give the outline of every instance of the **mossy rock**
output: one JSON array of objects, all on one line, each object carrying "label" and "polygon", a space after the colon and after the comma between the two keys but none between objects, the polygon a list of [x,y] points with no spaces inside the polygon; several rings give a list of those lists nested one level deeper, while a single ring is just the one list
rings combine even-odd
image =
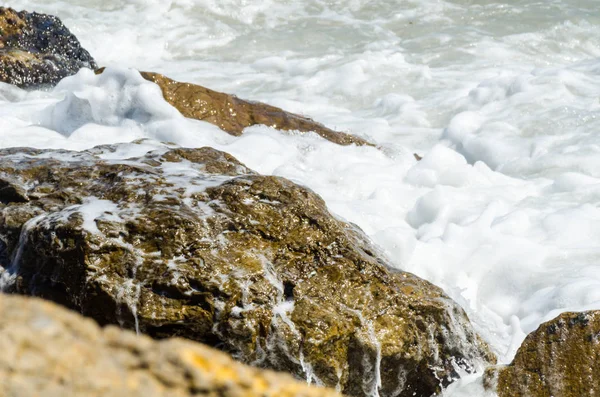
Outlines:
[{"label": "mossy rock", "polygon": [[539,326],[537,330],[528,335],[518,351],[512,363],[507,366],[491,368],[486,371],[486,383],[489,388],[496,388],[499,397],[576,397],[600,395],[600,312],[596,311],[578,312],[570,312],[564,313],[554,319]]},{"label": "mossy rock", "polygon": [[0,237],[6,290],[39,296],[59,302],[97,320],[101,324],[117,324],[158,338],[180,336],[221,348],[246,363],[287,372],[353,396],[430,396],[457,377],[457,367],[471,372],[477,365],[496,361],[485,343],[477,336],[463,310],[435,286],[407,272],[392,269],[359,229],[332,216],[321,198],[308,189],[281,178],[256,174],[231,156],[211,148],[189,149],[165,147],[128,160],[102,160],[118,146],[104,146],[81,152],[10,149],[0,151],[0,181],[11,188],[0,204]]}]

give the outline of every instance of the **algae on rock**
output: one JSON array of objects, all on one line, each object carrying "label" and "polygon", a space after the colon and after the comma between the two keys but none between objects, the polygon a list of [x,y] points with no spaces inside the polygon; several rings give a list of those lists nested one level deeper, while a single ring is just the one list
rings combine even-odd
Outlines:
[{"label": "algae on rock", "polygon": [[229,155],[211,148],[187,149],[162,146],[138,158],[114,160],[109,152],[121,149],[114,144],[79,152],[26,149],[0,149],[0,179],[4,187],[0,194],[0,266],[5,290],[44,297],[74,308],[104,324],[116,324],[157,337],[181,336],[224,349],[246,363],[288,372],[318,384],[335,387],[346,394],[356,396],[430,396],[457,377],[457,367],[471,372],[478,363],[495,362],[487,346],[474,332],[463,310],[437,287],[409,273],[391,269],[360,230],[331,216],[321,198],[310,190],[279,177],[258,175]]},{"label": "algae on rock", "polygon": [[577,313],[571,312],[564,313],[552,320],[540,325],[537,330],[528,335],[519,349],[512,363],[507,366],[491,368],[486,371],[486,382],[489,388],[497,388],[498,397],[576,397],[600,395],[600,311],[589,311]]}]

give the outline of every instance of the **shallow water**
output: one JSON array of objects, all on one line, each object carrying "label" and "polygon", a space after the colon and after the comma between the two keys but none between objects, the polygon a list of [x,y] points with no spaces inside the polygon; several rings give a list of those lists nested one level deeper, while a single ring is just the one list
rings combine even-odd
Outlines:
[{"label": "shallow water", "polygon": [[[209,145],[230,153],[258,172],[283,176],[308,186],[323,196],[333,213],[360,226],[389,256],[394,264],[440,285],[465,308],[480,333],[491,343],[502,362],[509,362],[523,338],[543,322],[566,310],[600,309],[600,34],[596,0],[513,1],[455,0],[384,1],[184,0],[82,0],[2,2],[15,8],[57,14],[101,64],[114,68],[101,77],[84,70],[49,92],[27,92],[0,84],[0,147],[25,146],[81,149],[104,143],[125,142],[144,137],[191,147]],[[249,127],[243,137],[234,138],[205,123],[184,119],[162,100],[158,88],[140,79],[129,67],[165,73],[173,78],[197,83],[249,99],[265,101],[376,142],[381,149],[336,146],[318,137],[278,133],[266,127]],[[484,395],[477,379],[469,376],[446,395]],[[425,157],[418,163],[413,156],[415,152]]]}]

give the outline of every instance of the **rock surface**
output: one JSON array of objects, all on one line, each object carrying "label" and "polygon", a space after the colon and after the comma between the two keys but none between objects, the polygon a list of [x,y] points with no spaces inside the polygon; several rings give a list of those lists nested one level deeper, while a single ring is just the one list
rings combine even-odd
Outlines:
[{"label": "rock surface", "polygon": [[21,397],[43,396],[48,397],[78,396],[129,397],[141,396],[150,397],[218,396],[223,397],[255,396],[290,397],[332,397],[340,395],[332,390],[307,386],[286,375],[252,368],[236,362],[223,353],[199,344],[179,339],[158,341],[110,326],[102,330],[92,321],[49,302],[41,300],[0,294],[0,383],[0,396]]},{"label": "rock surface", "polygon": [[535,331],[527,336],[510,365],[487,370],[487,382],[490,387],[496,384],[499,397],[576,397],[600,395],[600,311],[577,313],[564,313],[552,320],[543,324]]},{"label": "rock surface", "polygon": [[10,8],[0,7],[0,81],[22,87],[28,87],[46,85],[53,85],[66,76],[74,74],[83,67],[96,68],[96,63],[87,51],[83,49],[75,37],[62,23],[58,18],[49,15],[25,12],[17,12]]},{"label": "rock surface", "polygon": [[[210,148],[187,149],[139,143],[99,147],[82,152],[6,149],[0,151],[0,265],[4,290],[44,297],[74,308],[104,324],[116,324],[158,337],[182,336],[224,349],[248,364],[285,371],[355,396],[430,396],[455,377],[457,366],[470,371],[476,364],[496,360],[474,332],[463,310],[435,286],[411,274],[388,268],[360,230],[331,216],[320,196],[283,178],[258,175],[229,155]],[[146,154],[126,160],[112,159],[125,150]]]},{"label": "rock surface", "polygon": [[259,124],[269,126],[281,130],[294,130],[302,132],[314,132],[328,140],[341,145],[373,145],[366,141],[353,135],[332,130],[312,120],[263,103],[246,101],[231,95],[219,92],[194,84],[178,82],[156,73],[142,72],[143,77],[159,85],[167,102],[176,108],[186,117],[210,122],[232,135],[237,136],[241,135],[244,128]]}]

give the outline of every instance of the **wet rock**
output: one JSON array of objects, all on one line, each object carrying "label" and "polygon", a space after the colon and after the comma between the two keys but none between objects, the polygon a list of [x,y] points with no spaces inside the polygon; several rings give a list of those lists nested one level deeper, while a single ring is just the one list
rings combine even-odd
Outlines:
[{"label": "wet rock", "polygon": [[569,397],[596,396],[600,394],[600,312],[595,311],[576,313],[564,313],[552,320],[543,324],[535,331],[527,336],[510,365],[489,369],[486,374],[486,382],[489,388],[497,387],[498,397]]},{"label": "wet rock", "polygon": [[0,178],[7,175],[23,189],[29,201],[0,204],[0,239],[6,248],[1,281],[7,291],[40,296],[70,306],[102,324],[117,324],[158,338],[180,336],[221,348],[248,364],[285,371],[354,396],[430,396],[457,376],[457,368],[470,371],[478,364],[496,360],[472,329],[464,311],[435,286],[411,274],[389,268],[384,259],[357,228],[332,217],[321,198],[308,189],[282,178],[258,175],[229,155],[210,148],[192,149],[161,147],[135,159],[112,160],[111,152],[125,150],[119,146],[106,146],[80,152],[9,149],[0,151]]},{"label": "wet rock", "polygon": [[54,85],[64,77],[74,74],[83,67],[92,68],[97,68],[96,63],[87,51],[83,49],[77,39],[62,23],[58,18],[50,15],[31,13],[25,11],[17,12],[10,8],[0,7],[0,81],[22,87],[32,87],[46,85]]},{"label": "wet rock", "polygon": [[259,124],[268,126],[281,130],[290,130],[304,132],[314,132],[328,140],[341,145],[373,145],[361,138],[345,133],[332,130],[308,118],[285,111],[279,108],[262,103],[243,100],[235,96],[211,90],[202,86],[174,81],[162,75],[154,73],[142,72],[143,77],[159,85],[166,100],[186,117],[206,121],[217,126],[232,135],[237,136],[241,135],[244,128]]},{"label": "wet rock", "polygon": [[17,184],[11,183],[10,179],[0,179],[0,202],[4,203],[17,202],[24,202],[28,201],[25,191],[25,189]]},{"label": "wet rock", "polygon": [[78,396],[138,396],[151,397],[217,396],[228,397],[247,396],[265,397],[296,396],[315,397],[340,396],[332,390],[310,387],[295,380],[289,375],[254,369],[236,362],[223,353],[202,345],[180,339],[171,339],[158,342],[114,327],[101,328],[92,321],[52,303],[41,300],[0,294],[0,348],[3,352],[0,356],[0,395],[16,397],[43,396],[47,397]]}]

